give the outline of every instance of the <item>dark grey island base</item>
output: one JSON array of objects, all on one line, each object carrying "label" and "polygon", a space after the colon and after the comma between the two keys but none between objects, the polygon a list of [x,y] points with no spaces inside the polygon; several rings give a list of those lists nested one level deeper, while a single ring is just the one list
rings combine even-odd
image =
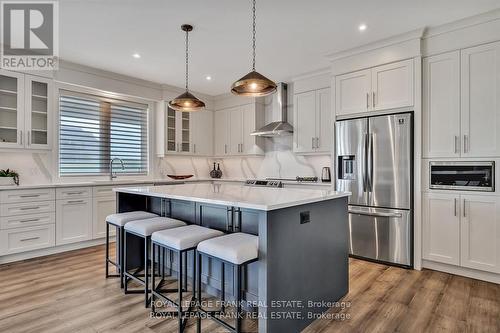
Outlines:
[{"label": "dark grey island base", "polygon": [[[244,281],[245,290],[244,299],[258,308],[258,324],[259,332],[299,332],[307,326],[320,314],[329,309],[328,305],[341,299],[348,291],[348,229],[347,196],[272,210],[260,210],[186,200],[181,200],[152,196],[144,193],[136,194],[121,192],[117,190],[117,212],[142,210],[227,232],[242,232],[259,235],[259,260],[249,265]],[[204,258],[202,281],[210,294],[218,295],[221,277],[220,262]],[[129,268],[141,267],[143,263],[141,240],[132,235],[127,238],[127,260]],[[229,266],[225,268],[226,299],[234,299],[233,274]],[[188,262],[188,266],[192,265],[191,257]],[[175,260],[173,266],[174,270],[176,266]]]}]

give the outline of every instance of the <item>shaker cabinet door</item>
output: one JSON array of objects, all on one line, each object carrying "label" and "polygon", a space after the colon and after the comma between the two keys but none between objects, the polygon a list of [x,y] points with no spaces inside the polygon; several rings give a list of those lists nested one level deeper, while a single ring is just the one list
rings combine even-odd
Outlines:
[{"label": "shaker cabinet door", "polygon": [[221,156],[229,154],[229,148],[228,144],[229,138],[229,115],[227,110],[222,111],[216,111],[214,115],[214,119],[215,125],[214,123],[215,133],[215,141],[214,148],[216,156]]},{"label": "shaker cabinet door", "polygon": [[500,273],[500,198],[492,196],[470,195],[462,195],[461,228],[461,265],[470,268],[483,270],[495,273]]},{"label": "shaker cabinet door", "polygon": [[92,238],[92,203],[90,198],[84,199],[56,200],[56,245],[60,245],[89,240]]},{"label": "shaker cabinet door", "polygon": [[460,199],[458,195],[448,194],[426,193],[423,196],[423,258],[429,260],[448,264],[459,265],[460,261]]},{"label": "shaker cabinet door", "polygon": [[423,61],[423,155],[428,158],[441,157],[456,157],[460,156],[461,149],[460,128],[460,57],[459,50],[426,58]]},{"label": "shaker cabinet door", "polygon": [[372,69],[372,83],[371,85],[372,89],[371,104],[373,110],[383,110],[411,106],[413,105],[413,61],[412,59],[403,61],[376,67]]},{"label": "shaker cabinet door", "polygon": [[321,152],[329,152],[331,148],[332,140],[333,140],[332,133],[333,125],[332,120],[331,97],[331,88],[326,88],[317,91],[316,94],[317,99],[316,106],[316,123],[317,135],[316,142],[316,151]]},{"label": "shaker cabinet door", "polygon": [[335,82],[336,96],[336,115],[339,116],[365,112],[372,110],[371,81],[371,70],[370,69],[337,76]]},{"label": "shaker cabinet door", "polygon": [[316,91],[311,91],[298,94],[295,95],[294,102],[295,111],[294,124],[294,145],[293,150],[298,153],[313,152],[315,148],[316,138]]},{"label": "shaker cabinet door", "polygon": [[462,139],[463,157],[500,157],[500,42],[465,49],[461,51],[461,78],[462,84],[461,89]]}]

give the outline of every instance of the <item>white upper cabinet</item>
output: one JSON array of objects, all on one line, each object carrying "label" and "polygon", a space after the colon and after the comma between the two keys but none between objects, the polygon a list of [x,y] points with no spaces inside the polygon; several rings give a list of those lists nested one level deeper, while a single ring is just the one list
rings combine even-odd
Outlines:
[{"label": "white upper cabinet", "polygon": [[213,155],[214,134],[213,125],[214,119],[214,115],[212,111],[205,110],[191,113],[192,129],[192,153],[196,155],[209,156]]},{"label": "white upper cabinet", "polygon": [[483,270],[496,273],[500,273],[500,198],[492,196],[470,195],[462,195],[461,242],[461,265],[470,268]]},{"label": "white upper cabinet", "polygon": [[374,111],[406,107],[414,105],[414,71],[413,60],[410,59],[355,72],[336,76],[335,81],[336,116],[340,116],[361,113],[368,111]]},{"label": "white upper cabinet", "polygon": [[368,69],[347,74],[336,76],[336,115],[345,115],[372,110],[371,98],[371,70]]},{"label": "white upper cabinet", "polygon": [[206,110],[194,112],[179,112],[170,108],[164,103],[165,112],[163,107],[159,109],[162,115],[158,117],[158,121],[165,123],[157,127],[157,131],[164,131],[160,136],[157,132],[157,139],[159,147],[157,150],[158,155],[170,154],[181,155],[185,154],[194,155],[213,155],[213,112]]},{"label": "white upper cabinet", "polygon": [[461,50],[461,71],[462,81],[461,92],[462,136],[463,156],[470,157],[496,157],[500,156],[500,42],[498,42]]},{"label": "white upper cabinet", "polygon": [[48,149],[52,146],[50,138],[52,126],[53,102],[53,81],[49,79],[6,71],[0,69],[0,147],[5,148]]},{"label": "white upper cabinet", "polygon": [[294,145],[293,150],[297,153],[311,152],[314,150],[316,127],[315,111],[316,109],[316,91],[310,91],[294,95],[294,114],[295,112],[294,121]]},{"label": "white upper cabinet", "polygon": [[215,141],[214,147],[215,155],[219,156],[223,156],[229,154],[229,149],[228,144],[230,135],[229,134],[229,110],[223,110],[221,111],[217,111],[214,113]]},{"label": "white upper cabinet", "polygon": [[449,194],[424,193],[423,198],[423,258],[429,260],[450,264],[459,265],[460,261],[460,234],[459,195]]},{"label": "white upper cabinet", "polygon": [[252,103],[215,112],[215,156],[236,155],[259,155],[264,153],[263,147],[264,143],[263,138],[249,135],[256,130],[264,125],[264,119],[263,106],[255,103]]},{"label": "white upper cabinet", "polygon": [[459,50],[426,58],[423,61],[423,155],[428,158],[437,157],[453,157],[460,156],[461,147],[460,142],[460,57]]},{"label": "white upper cabinet", "polygon": [[326,88],[317,90],[300,93],[294,95],[294,139],[293,150],[297,153],[316,153],[329,152],[331,147],[332,131],[333,124],[332,123],[331,95],[330,88]]},{"label": "white upper cabinet", "polygon": [[383,110],[410,106],[414,105],[413,100],[414,79],[413,72],[413,60],[408,60],[375,67],[371,70],[372,84],[371,83],[372,93],[372,101],[371,105],[373,110]]}]

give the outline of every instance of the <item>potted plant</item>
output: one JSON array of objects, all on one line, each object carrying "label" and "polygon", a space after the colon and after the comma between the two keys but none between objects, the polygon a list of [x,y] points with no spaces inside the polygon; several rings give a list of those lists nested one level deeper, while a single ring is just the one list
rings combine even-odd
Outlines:
[{"label": "potted plant", "polygon": [[13,170],[5,169],[7,170],[2,169],[1,171],[0,169],[0,185],[19,185],[19,174]]}]

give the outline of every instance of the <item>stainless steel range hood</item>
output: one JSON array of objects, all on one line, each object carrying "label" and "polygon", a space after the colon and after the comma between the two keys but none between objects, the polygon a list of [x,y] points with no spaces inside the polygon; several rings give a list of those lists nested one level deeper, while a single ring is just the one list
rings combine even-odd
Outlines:
[{"label": "stainless steel range hood", "polygon": [[279,136],[290,135],[293,133],[293,128],[287,121],[287,83],[277,83],[277,91],[273,98],[272,105],[273,111],[279,114],[281,118],[276,121],[272,122],[257,130],[250,134],[254,136],[273,137]]}]

